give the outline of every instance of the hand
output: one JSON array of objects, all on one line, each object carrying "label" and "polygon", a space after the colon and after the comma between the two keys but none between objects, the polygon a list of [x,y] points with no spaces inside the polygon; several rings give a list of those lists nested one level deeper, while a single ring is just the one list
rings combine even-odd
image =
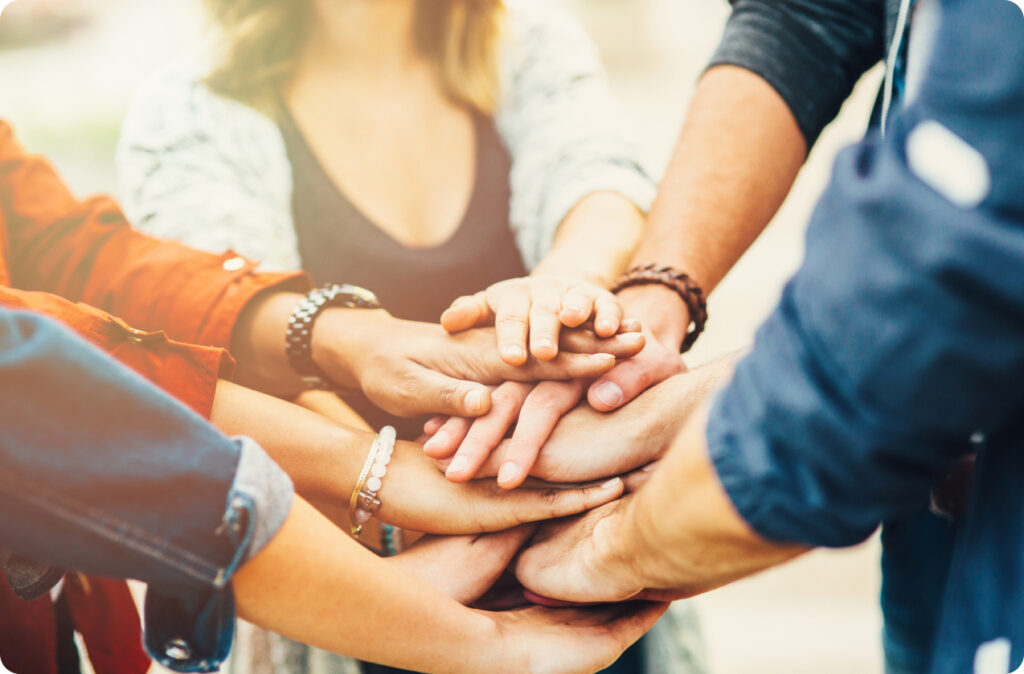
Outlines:
[{"label": "hand", "polygon": [[497,482],[503,489],[512,489],[519,486],[527,478],[542,446],[562,416],[577,406],[584,390],[584,384],[579,380],[568,382],[541,382],[535,385],[507,381],[492,392],[492,408],[487,414],[475,420],[452,416],[447,421],[431,420],[425,427],[426,432],[433,435],[424,446],[424,452],[433,459],[451,459],[447,466],[446,477],[455,482],[463,482],[473,478],[481,466],[504,439],[508,429],[514,424],[515,428],[497,473]]},{"label": "hand", "polygon": [[623,550],[617,538],[627,528],[629,519],[628,508],[634,497],[627,497],[591,511],[583,516],[542,526],[527,549],[521,553],[516,566],[516,575],[526,589],[542,597],[580,603],[622,602],[637,596],[644,590],[645,584],[631,564],[629,551]]},{"label": "hand", "polygon": [[486,647],[472,650],[479,653],[477,660],[454,665],[454,671],[473,672],[556,674],[598,671],[612,664],[622,652],[649,630],[667,609],[668,603],[633,602],[629,604],[581,609],[551,609],[537,606],[510,611],[479,613],[492,621],[494,636],[486,642]]},{"label": "hand", "polygon": [[436,536],[423,537],[408,549],[392,557],[388,561],[465,605],[473,604],[490,589],[506,570],[521,547],[534,531],[535,526],[526,525],[490,535]]},{"label": "hand", "polygon": [[505,530],[525,523],[567,516],[602,505],[619,497],[625,488],[621,479],[610,480],[599,486],[562,488],[546,486],[541,488],[524,488],[513,491],[503,490],[491,480],[480,480],[462,484],[452,483],[439,473],[433,461],[424,455],[420,445],[398,441],[379,495],[382,505],[376,515],[381,521],[415,531],[439,534],[472,534]]},{"label": "hand", "polygon": [[[529,353],[540,361],[552,360],[559,352],[559,334],[562,326],[577,327],[593,318],[594,332],[600,337],[613,337],[619,330],[623,312],[618,301],[608,290],[576,278],[543,275],[512,279],[497,283],[474,295],[457,298],[441,317],[441,325],[451,333],[493,324],[496,329],[498,351],[502,359],[510,365],[521,365],[528,360],[527,342],[529,338]],[[633,332],[640,326],[633,324]]]},{"label": "hand", "polygon": [[329,309],[323,313],[315,328],[313,352],[318,364],[339,384],[361,389],[373,403],[398,416],[413,416],[436,413],[473,417],[487,413],[491,404],[488,384],[496,385],[504,381],[566,380],[599,376],[613,367],[616,359],[631,357],[643,347],[643,338],[633,334],[618,335],[610,339],[599,339],[585,330],[574,330],[563,335],[562,343],[571,347],[572,352],[564,352],[548,362],[532,360],[517,368],[500,360],[494,350],[494,328],[483,328],[449,335],[438,325],[396,319],[383,310]]},{"label": "hand", "polygon": [[[642,467],[660,457],[685,419],[730,372],[727,360],[723,359],[708,364],[688,373],[673,377],[643,393],[629,405],[610,413],[597,412],[588,406],[579,406],[562,416],[536,456],[536,460],[528,470],[531,476],[553,483],[569,483],[586,482],[623,474]],[[514,437],[509,440],[502,440],[475,472],[477,478],[492,477],[498,474],[504,464],[511,460],[518,461],[535,448],[533,444],[523,448]],[[442,465],[450,470],[450,464],[446,461]]]},{"label": "hand", "polygon": [[684,370],[679,351],[690,322],[689,314],[684,302],[670,289],[655,285],[625,288],[618,294],[628,316],[642,323],[646,339],[644,349],[635,357],[617,364],[611,371],[601,377],[590,386],[588,393],[588,401],[596,410],[603,411],[615,410],[629,402],[646,389]]}]

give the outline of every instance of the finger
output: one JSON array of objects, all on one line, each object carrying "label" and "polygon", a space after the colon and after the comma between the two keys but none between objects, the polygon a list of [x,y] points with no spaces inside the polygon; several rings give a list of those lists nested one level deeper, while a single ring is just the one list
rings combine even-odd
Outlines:
[{"label": "finger", "polygon": [[477,470],[491,452],[503,439],[508,429],[516,419],[532,385],[512,382],[506,382],[495,389],[491,395],[491,409],[487,414],[475,420],[451,461],[446,471],[446,477],[453,482],[464,482],[472,479]]},{"label": "finger", "polygon": [[610,337],[618,332],[623,313],[621,306],[615,296],[605,290],[596,299],[594,305],[594,329],[599,337]]},{"label": "finger", "polygon": [[559,318],[566,327],[576,327],[589,320],[593,311],[594,298],[592,293],[581,287],[574,287],[566,292],[562,300]]},{"label": "finger", "polygon": [[442,414],[473,418],[484,415],[490,408],[490,391],[488,387],[478,383],[459,380],[423,367],[415,381],[398,394],[398,405],[392,411],[402,416],[416,416],[424,414]]},{"label": "finger", "polygon": [[648,480],[659,463],[658,461],[654,461],[639,469],[622,476],[626,486],[627,493],[634,493],[640,489]]},{"label": "finger", "polygon": [[521,485],[531,470],[544,443],[562,416],[577,405],[583,393],[583,383],[578,381],[566,382],[554,382],[546,381],[538,384],[527,396],[519,415],[519,419],[511,440],[504,454],[504,459],[497,476],[498,485],[505,489],[513,489]]},{"label": "finger", "polygon": [[507,364],[517,366],[524,364],[527,359],[527,340],[531,302],[528,291],[524,285],[505,287],[495,300],[495,325],[499,355]]},{"label": "finger", "polygon": [[640,332],[631,332],[619,334],[607,339],[598,338],[592,331],[583,329],[562,330],[561,343],[561,350],[576,353],[608,353],[619,359],[629,358],[640,353],[646,344],[646,336]]},{"label": "finger", "polygon": [[531,522],[564,517],[576,514],[598,507],[618,498],[624,491],[624,482],[618,477],[609,480],[598,486],[568,489],[557,488],[537,489],[523,489],[505,493],[517,503],[516,516],[521,522]]},{"label": "finger", "polygon": [[443,425],[447,421],[447,417],[441,416],[435,416],[428,420],[424,425],[424,433],[433,436]]},{"label": "finger", "polygon": [[588,401],[595,410],[607,412],[618,408],[630,401],[649,387],[681,371],[682,367],[681,359],[673,354],[660,355],[643,352],[634,358],[619,362],[614,369],[593,383],[588,392]]},{"label": "finger", "polygon": [[449,308],[442,313],[440,320],[442,327],[450,333],[457,332],[483,325],[490,325],[495,318],[487,301],[486,292],[482,291],[473,295],[460,297],[455,300]]},{"label": "finger", "polygon": [[620,333],[642,332],[642,324],[638,319],[632,318],[625,318],[620,323]]},{"label": "finger", "polygon": [[595,378],[608,372],[614,367],[615,359],[614,355],[599,353],[593,354],[559,353],[554,360],[546,362],[533,361],[525,367],[515,368],[506,373],[506,379],[521,381],[560,380]]},{"label": "finger", "polygon": [[550,360],[558,354],[558,342],[561,323],[559,316],[561,308],[561,302],[557,289],[545,287],[535,289],[532,299],[529,317],[529,331],[530,351],[535,358],[544,361]]},{"label": "finger", "polygon": [[431,458],[440,459],[449,457],[456,451],[468,432],[474,420],[469,418],[461,417],[450,417],[445,423],[423,446],[424,453]]}]

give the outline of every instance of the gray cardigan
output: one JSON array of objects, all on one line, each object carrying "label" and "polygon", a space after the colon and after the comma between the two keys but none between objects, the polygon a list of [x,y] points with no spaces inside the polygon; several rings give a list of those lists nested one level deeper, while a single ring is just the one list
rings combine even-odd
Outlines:
[{"label": "gray cardigan", "polygon": [[[179,240],[198,248],[219,252],[229,248],[264,263],[266,269],[297,269],[301,267],[291,208],[292,182],[291,168],[280,131],[273,121],[243,104],[214,94],[202,81],[207,68],[200,57],[173,64],[153,76],[138,90],[123,125],[117,157],[119,196],[130,218],[140,229],[157,236]],[[512,159],[510,220],[523,260],[532,270],[549,251],[557,228],[574,205],[589,193],[606,190],[619,192],[646,212],[653,198],[657,184],[639,162],[639,151],[619,122],[597,50],[583,30],[567,13],[542,0],[508,0],[508,22],[501,54],[501,90],[495,123]]]}]

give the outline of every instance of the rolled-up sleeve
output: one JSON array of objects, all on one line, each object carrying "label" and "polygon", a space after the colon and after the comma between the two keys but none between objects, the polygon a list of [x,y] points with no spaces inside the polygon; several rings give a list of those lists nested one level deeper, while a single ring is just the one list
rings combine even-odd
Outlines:
[{"label": "rolled-up sleeve", "polygon": [[1024,175],[1018,144],[1024,136],[1024,18],[1017,7],[1002,0],[942,1],[942,23],[920,97],[894,119],[884,141],[875,136],[839,155],[831,183],[815,212],[808,231],[806,260],[784,292],[779,306],[758,333],[754,348],[714,405],[707,432],[710,454],[722,483],[741,515],[756,531],[770,540],[829,546],[851,545],[867,536],[881,520],[925,503],[931,479],[966,451],[972,433],[997,435],[1020,416],[1024,401],[1019,382],[1024,376]]},{"label": "rolled-up sleeve", "polygon": [[597,48],[579,24],[565,10],[537,0],[519,0],[509,3],[509,26],[503,61],[502,92],[495,123],[512,157],[510,219],[523,260],[530,269],[536,267],[550,251],[558,228],[577,203],[591,193],[602,191],[619,193],[646,213],[654,199],[657,183],[644,165],[639,144],[631,137],[617,111]]},{"label": "rolled-up sleeve", "polygon": [[835,117],[861,75],[884,57],[886,0],[732,0],[733,11],[720,44],[709,65],[735,65],[754,72],[774,88],[790,108],[810,149],[826,125]]},{"label": "rolled-up sleeve", "polygon": [[[227,654],[232,634],[233,604],[229,583],[234,572],[272,538],[288,514],[294,490],[288,476],[251,440],[226,438],[204,420],[62,326],[42,316],[0,309],[0,500],[5,517],[0,518],[0,547],[24,560],[106,576],[137,579],[148,583],[146,644],[152,655],[167,666],[212,671]],[[47,591],[47,586],[23,580],[18,590],[23,596]],[[170,657],[167,643],[188,645],[169,652],[188,657]]]}]

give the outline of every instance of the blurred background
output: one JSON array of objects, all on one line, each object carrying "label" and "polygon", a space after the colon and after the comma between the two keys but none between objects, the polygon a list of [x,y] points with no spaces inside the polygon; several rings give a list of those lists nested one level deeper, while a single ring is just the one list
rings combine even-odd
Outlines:
[{"label": "blurred background", "polygon": [[[6,11],[0,26],[0,117],[12,122],[29,149],[49,155],[78,195],[114,189],[113,153],[123,115],[134,87],[152,70],[193,46],[204,35],[204,22],[196,0],[21,0]],[[791,564],[695,600],[701,612],[713,671],[719,674],[874,674],[881,671],[878,542],[876,538],[851,550],[814,552]],[[625,120],[642,143],[653,167],[665,166],[698,77],[717,42],[729,8],[725,0],[547,0],[565,5],[581,18],[600,47]],[[828,177],[836,150],[861,136],[882,74],[877,68],[865,77],[837,120],[821,138],[788,201],[771,226],[717,290],[709,308],[713,319],[689,360],[694,365],[749,344],[757,326],[773,307],[782,285],[801,260],[805,222]]]}]

